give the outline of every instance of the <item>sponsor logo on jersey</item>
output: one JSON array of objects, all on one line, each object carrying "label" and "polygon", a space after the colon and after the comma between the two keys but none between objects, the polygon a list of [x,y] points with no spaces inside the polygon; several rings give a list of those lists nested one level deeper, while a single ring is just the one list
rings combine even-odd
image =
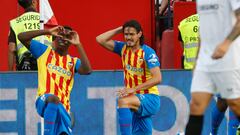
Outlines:
[{"label": "sponsor logo on jersey", "polygon": [[68,71],[65,69],[59,66],[54,65],[50,63],[49,63],[47,67],[48,67],[49,70],[64,76],[66,75],[70,77],[72,74],[70,71]]},{"label": "sponsor logo on jersey", "polygon": [[152,64],[156,64],[158,61],[158,56],[157,58],[156,54],[151,54],[149,57],[148,62]]}]

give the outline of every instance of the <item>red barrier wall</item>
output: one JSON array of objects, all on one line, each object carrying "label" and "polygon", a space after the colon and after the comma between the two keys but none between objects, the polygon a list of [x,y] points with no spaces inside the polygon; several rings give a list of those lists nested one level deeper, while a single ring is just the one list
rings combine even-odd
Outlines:
[{"label": "red barrier wall", "polygon": [[189,16],[196,13],[196,3],[194,2],[175,2],[174,9],[173,25],[174,27],[174,64],[175,68],[181,68],[181,58],[183,50],[179,41],[178,40],[179,33],[178,26],[180,21]]},{"label": "red barrier wall", "polygon": [[[103,70],[114,69],[121,69],[121,62],[118,56],[104,50],[101,46],[96,43],[95,38],[98,35],[106,31],[119,26],[123,24],[126,20],[133,19],[137,19],[143,26],[146,43],[152,46],[154,34],[153,29],[156,27],[153,24],[152,8],[154,0],[123,0],[119,1],[107,0],[67,0],[49,0],[56,17],[60,25],[69,25],[79,32],[80,38],[82,42],[92,65],[93,69]],[[9,30],[9,20],[17,16],[17,0],[1,0],[0,3],[3,6],[0,10],[1,23],[0,44],[1,51],[0,56],[0,71],[7,71],[7,52],[8,48],[7,43],[7,34]],[[70,53],[76,57],[77,53],[74,47],[70,48]],[[115,38],[121,40],[123,36],[118,36]]]},{"label": "red barrier wall", "polygon": [[7,61],[8,57],[8,47],[7,43],[8,39],[9,26],[9,22],[12,18],[17,17],[18,13],[18,11],[17,0],[1,0],[0,3],[1,6],[0,11],[0,52],[0,71],[7,70],[8,65]]}]

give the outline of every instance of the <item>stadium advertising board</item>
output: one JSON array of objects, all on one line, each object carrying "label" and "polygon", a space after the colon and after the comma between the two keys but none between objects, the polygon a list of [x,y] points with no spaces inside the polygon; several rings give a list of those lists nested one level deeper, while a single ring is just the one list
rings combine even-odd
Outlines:
[{"label": "stadium advertising board", "polygon": [[[71,110],[74,114],[75,118],[75,124],[73,128],[73,135],[120,135],[117,121],[116,100],[116,90],[123,87],[123,73],[120,71],[97,71],[89,75],[75,75],[75,84],[71,96]],[[35,108],[35,104],[37,85],[37,73],[33,72],[27,73],[0,73],[0,135],[41,135],[41,126],[40,122],[41,120],[37,114]],[[162,84],[158,86],[160,91],[161,99],[161,104],[160,111],[153,118],[153,135],[175,135],[180,130],[184,129],[188,119],[189,109],[190,92],[189,92],[192,75],[190,71],[175,71],[171,70],[169,71],[163,71],[163,79]],[[204,126],[204,135],[208,134],[210,130],[210,108],[208,108]],[[221,135],[226,135],[226,118],[221,126]],[[210,106],[212,106],[216,103],[212,102]]]}]

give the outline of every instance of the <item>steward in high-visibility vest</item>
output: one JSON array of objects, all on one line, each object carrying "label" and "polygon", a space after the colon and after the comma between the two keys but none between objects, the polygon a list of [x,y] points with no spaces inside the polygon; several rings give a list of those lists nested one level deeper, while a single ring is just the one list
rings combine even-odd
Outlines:
[{"label": "steward in high-visibility vest", "polygon": [[198,51],[199,45],[199,34],[198,30],[199,26],[199,17],[196,13],[195,15],[190,16],[181,21],[178,27],[178,28],[180,32],[181,39],[183,42],[184,53],[183,51],[184,58],[184,69],[193,69],[193,68],[195,65]]},{"label": "steward in high-visibility vest", "polygon": [[[29,0],[18,0],[19,4],[25,9],[25,13],[18,17],[10,21],[10,26],[11,28],[9,36],[9,43],[11,42],[15,44],[14,50],[15,48],[15,53],[17,61],[16,63],[17,67],[16,69],[19,70],[37,70],[37,64],[36,60],[25,46],[19,41],[17,37],[19,33],[24,32],[35,30],[39,30],[40,28],[40,15],[36,10],[34,5],[36,5],[32,3],[37,1]],[[52,39],[52,37],[50,36],[43,36],[41,40],[43,40],[45,45],[51,45]],[[35,39],[40,41],[40,38],[40,37],[35,38]],[[9,46],[10,48],[10,43]]]}]

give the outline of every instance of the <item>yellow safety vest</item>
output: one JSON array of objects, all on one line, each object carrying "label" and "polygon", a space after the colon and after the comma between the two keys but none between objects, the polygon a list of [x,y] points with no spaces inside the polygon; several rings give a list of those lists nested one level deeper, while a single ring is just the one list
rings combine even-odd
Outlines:
[{"label": "yellow safety vest", "polygon": [[181,34],[182,40],[183,40],[184,48],[184,53],[183,51],[184,59],[184,69],[193,69],[194,66],[196,62],[196,59],[199,46],[198,47],[199,39],[199,31],[198,33],[199,25],[199,16],[196,14],[189,17],[188,17],[181,21],[178,27]]},{"label": "yellow safety vest", "polygon": [[[23,58],[23,54],[27,52],[28,50],[18,39],[17,37],[19,33],[24,32],[35,30],[39,30],[40,28],[40,14],[36,12],[26,12],[20,16],[10,21],[10,25],[16,36],[16,47],[18,59],[18,63],[22,63],[21,62]],[[43,36],[43,38],[44,44],[49,45],[51,45],[52,41],[52,37],[50,36]],[[40,42],[40,37],[36,37],[35,40],[39,40]]]}]

